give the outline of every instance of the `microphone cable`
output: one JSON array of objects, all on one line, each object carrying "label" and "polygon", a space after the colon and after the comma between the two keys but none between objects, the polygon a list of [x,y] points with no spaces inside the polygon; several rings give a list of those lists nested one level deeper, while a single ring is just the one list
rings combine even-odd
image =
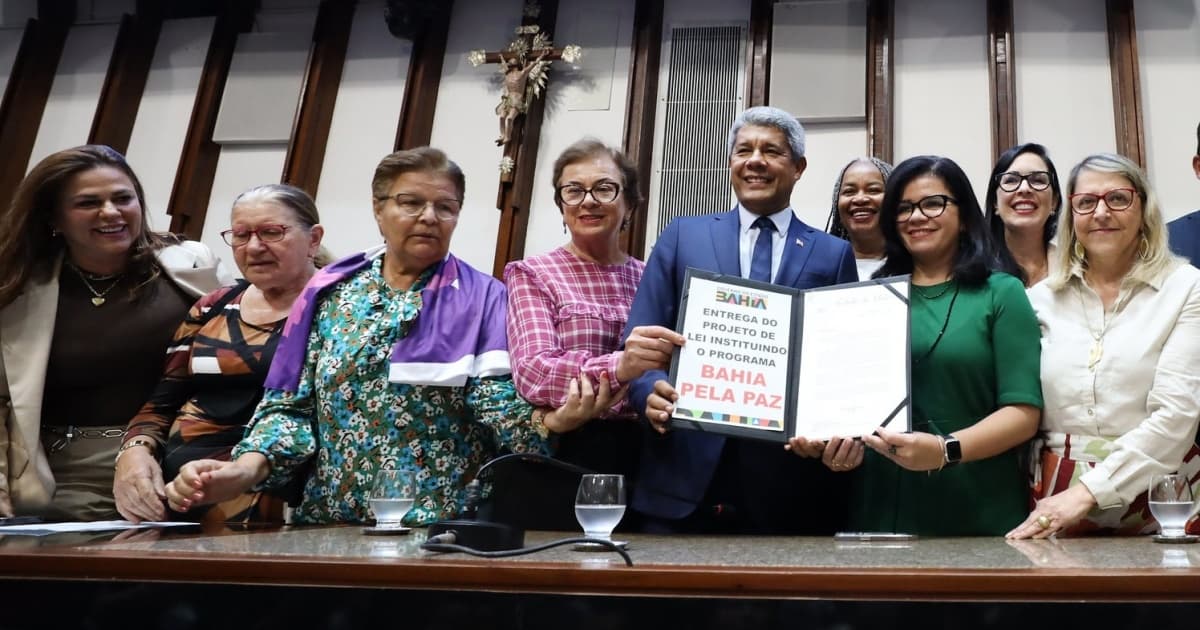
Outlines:
[{"label": "microphone cable", "polygon": [[423,550],[444,553],[460,552],[479,557],[492,558],[503,558],[530,554],[569,544],[594,544],[602,546],[620,555],[628,566],[633,567],[634,563],[625,549],[611,541],[585,537],[575,537],[556,540],[530,547],[499,551],[481,551],[473,548],[455,544],[456,537],[452,531],[432,537],[421,545]]}]

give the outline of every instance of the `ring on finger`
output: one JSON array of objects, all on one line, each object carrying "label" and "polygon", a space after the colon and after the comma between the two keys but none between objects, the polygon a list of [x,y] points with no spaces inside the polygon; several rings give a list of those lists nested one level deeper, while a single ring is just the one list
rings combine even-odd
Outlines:
[{"label": "ring on finger", "polygon": [[1052,523],[1052,519],[1047,515],[1042,514],[1036,520],[1037,525],[1042,529],[1048,529]]},{"label": "ring on finger", "polygon": [[888,453],[892,455],[896,455],[897,453],[897,449],[896,445],[893,444],[888,446]]}]

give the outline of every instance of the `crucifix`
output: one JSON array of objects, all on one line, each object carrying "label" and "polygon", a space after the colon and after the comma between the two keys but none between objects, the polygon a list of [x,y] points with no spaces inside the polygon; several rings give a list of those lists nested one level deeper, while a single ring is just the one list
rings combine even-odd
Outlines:
[{"label": "crucifix", "polygon": [[[515,39],[503,50],[498,52],[472,51],[468,54],[468,62],[477,67],[486,63],[498,64],[499,71],[503,76],[503,87],[499,103],[495,109],[499,122],[500,136],[495,140],[496,145],[505,147],[505,155],[500,166],[502,181],[510,181],[516,159],[518,131],[522,130],[516,123],[526,113],[545,87],[550,63],[559,59],[573,64],[581,58],[582,52],[580,46],[570,45],[555,49],[550,38],[537,23],[525,23],[515,29]],[[540,7],[535,1],[525,4],[524,13],[526,21],[536,20],[540,13]]]}]

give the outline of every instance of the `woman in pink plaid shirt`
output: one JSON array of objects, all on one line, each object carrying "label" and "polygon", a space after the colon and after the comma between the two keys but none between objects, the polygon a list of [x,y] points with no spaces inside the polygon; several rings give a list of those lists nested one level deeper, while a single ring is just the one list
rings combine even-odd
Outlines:
[{"label": "woman in pink plaid shirt", "polygon": [[570,233],[570,242],[545,254],[509,263],[504,274],[509,291],[508,334],[513,376],[518,392],[535,406],[559,408],[572,393],[588,395],[605,379],[617,396],[608,411],[575,431],[561,436],[557,457],[600,472],[625,474],[630,481],[635,477],[641,440],[636,410],[627,407],[623,386],[649,369],[666,369],[673,349],[684,341],[680,334],[658,326],[634,328],[622,349],[621,335],[645,265],[620,249],[621,234],[642,202],[635,166],[624,154],[594,139],[584,139],[568,147],[556,160],[553,170],[556,203],[563,217],[564,231]]}]

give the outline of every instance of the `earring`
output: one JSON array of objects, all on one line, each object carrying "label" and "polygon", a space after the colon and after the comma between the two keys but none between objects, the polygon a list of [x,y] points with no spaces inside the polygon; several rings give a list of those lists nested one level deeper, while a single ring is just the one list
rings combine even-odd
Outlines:
[{"label": "earring", "polygon": [[627,215],[623,221],[622,221],[620,229],[624,231],[628,229],[631,223],[631,217]]},{"label": "earring", "polygon": [[564,220],[562,224],[563,226],[563,233],[567,235],[568,231],[567,225]]},{"label": "earring", "polygon": [[1079,240],[1075,240],[1073,247],[1073,251],[1074,255],[1078,260],[1082,262],[1086,261],[1086,252],[1082,244]]},{"label": "earring", "polygon": [[1150,245],[1147,236],[1143,233],[1140,240],[1138,251],[1140,259],[1144,261],[1148,260],[1150,256]]}]

